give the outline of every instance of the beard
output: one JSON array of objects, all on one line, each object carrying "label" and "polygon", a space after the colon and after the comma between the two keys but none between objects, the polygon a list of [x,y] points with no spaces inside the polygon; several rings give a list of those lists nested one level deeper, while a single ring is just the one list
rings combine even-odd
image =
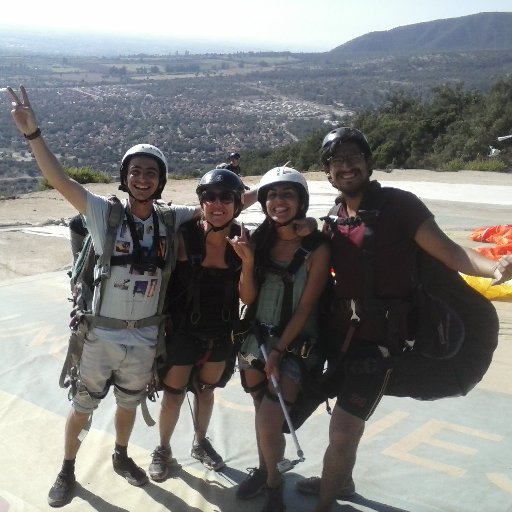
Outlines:
[{"label": "beard", "polygon": [[362,194],[368,185],[370,181],[369,177],[366,177],[368,178],[364,181],[353,187],[351,187],[347,189],[344,188],[346,187],[340,188],[338,186],[338,190],[342,193],[342,195],[350,198],[354,198],[357,197]]}]

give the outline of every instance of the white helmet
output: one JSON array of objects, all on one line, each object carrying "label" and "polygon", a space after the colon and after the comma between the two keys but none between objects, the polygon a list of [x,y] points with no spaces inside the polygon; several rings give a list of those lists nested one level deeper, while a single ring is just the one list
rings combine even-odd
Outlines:
[{"label": "white helmet", "polygon": [[167,160],[162,151],[155,146],[148,144],[137,144],[129,149],[124,155],[121,162],[120,173],[120,179],[121,183],[118,189],[128,192],[127,183],[127,171],[130,159],[136,155],[143,156],[153,157],[158,163],[160,173],[159,180],[159,186],[152,199],[159,199],[164,188],[168,177],[168,167]]},{"label": "white helmet", "polygon": [[300,198],[301,204],[298,217],[304,217],[309,207],[309,193],[306,180],[300,172],[293,168],[282,166],[273,168],[263,175],[258,186],[258,200],[260,203],[264,212],[266,213],[266,199],[269,188],[273,185],[279,184],[280,185],[287,183],[297,189]]}]

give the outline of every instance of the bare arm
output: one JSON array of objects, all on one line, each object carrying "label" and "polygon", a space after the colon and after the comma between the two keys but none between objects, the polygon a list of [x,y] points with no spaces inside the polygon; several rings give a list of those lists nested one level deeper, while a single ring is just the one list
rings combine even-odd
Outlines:
[{"label": "bare arm", "polygon": [[250,243],[245,229],[242,222],[241,225],[241,235],[230,239],[228,236],[227,239],[242,262],[242,266],[239,283],[239,295],[242,302],[247,305],[251,304],[257,298],[257,288],[254,273],[254,250]]},{"label": "bare arm", "polygon": [[[87,204],[87,191],[83,186],[70,178],[65,172],[61,164],[47,146],[42,136],[40,135],[29,141],[32,152],[41,171],[44,176],[53,187],[57,190],[81,213],[85,213]],[[38,124],[34,113],[31,107],[29,99],[25,88],[20,86],[21,100],[11,87],[7,88],[8,92],[13,100],[13,107],[11,114],[16,125],[20,132],[26,135],[35,133],[38,129]]]},{"label": "bare arm", "polygon": [[243,208],[244,210],[249,207],[253,205],[257,200],[257,197],[258,187],[254,187],[246,191],[243,196]]},{"label": "bare arm", "polygon": [[429,219],[422,223],[418,229],[415,236],[415,241],[421,248],[434,257],[441,261],[447,266],[452,269],[469,275],[483,277],[490,277],[495,279],[496,284],[512,278],[512,256],[506,256],[500,259],[498,263],[484,256],[477,251],[460,246],[450,239],[439,227],[433,219]]}]

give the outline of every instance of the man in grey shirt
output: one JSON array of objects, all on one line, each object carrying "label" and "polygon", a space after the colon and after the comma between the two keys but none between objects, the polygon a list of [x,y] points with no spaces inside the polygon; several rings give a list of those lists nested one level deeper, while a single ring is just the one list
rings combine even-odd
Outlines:
[{"label": "man in grey shirt", "polygon": [[[119,263],[111,266],[111,272],[104,285],[97,316],[86,334],[81,360],[76,394],[66,423],[63,466],[48,496],[49,506],[58,507],[65,505],[72,499],[75,482],[74,465],[87,423],[113,381],[117,406],[115,416],[116,442],[112,458],[114,470],[132,485],[141,486],[149,482],[146,474],[127,454],[127,447],[135,420],[137,407],[145,396],[146,387],[151,380],[159,327],[156,322],[162,283],[162,262],[176,245],[174,238],[177,230],[181,224],[199,215],[199,208],[182,206],[174,207],[174,229],[168,231],[153,201],[159,198],[167,180],[167,162],[162,152],[153,145],[140,144],[129,149],[122,159],[120,189],[128,192],[128,198],[123,200],[124,216],[117,230],[112,261],[116,258]],[[110,204],[107,198],[93,194],[66,174],[61,164],[45,143],[25,89],[22,85],[20,96],[8,87],[13,103],[12,116],[17,127],[28,141],[37,163],[47,181],[84,216],[97,254],[102,254],[106,238]],[[96,287],[92,303],[99,301]]]}]

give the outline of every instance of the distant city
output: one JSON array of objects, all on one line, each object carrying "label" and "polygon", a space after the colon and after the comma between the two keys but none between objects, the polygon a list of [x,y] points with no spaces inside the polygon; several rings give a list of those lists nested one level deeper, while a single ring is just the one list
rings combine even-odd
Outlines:
[{"label": "distant city", "polygon": [[260,43],[256,44],[242,40],[234,42],[222,41],[221,38],[212,40],[202,39],[188,39],[176,38],[172,36],[139,36],[116,34],[106,34],[59,30],[23,29],[2,26],[0,22],[0,30],[2,37],[0,43],[0,54],[15,50],[18,53],[30,53],[36,51],[42,54],[50,54],[84,56],[102,56],[109,57],[130,54],[162,55],[169,54],[193,54],[249,52],[272,51],[272,46]]}]

